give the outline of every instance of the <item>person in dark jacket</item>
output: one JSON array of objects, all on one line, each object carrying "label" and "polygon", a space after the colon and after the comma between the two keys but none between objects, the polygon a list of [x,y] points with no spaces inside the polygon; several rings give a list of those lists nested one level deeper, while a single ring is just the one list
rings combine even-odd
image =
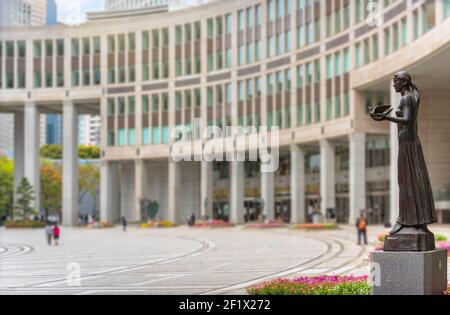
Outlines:
[{"label": "person in dark jacket", "polygon": [[367,245],[367,228],[368,222],[366,218],[362,212],[356,222],[357,233],[358,239],[358,245],[361,245],[361,238],[365,239],[364,240],[364,244]]},{"label": "person in dark jacket", "polygon": [[125,217],[122,217],[121,220],[122,225],[124,233],[125,231],[126,233],[127,227],[127,225],[128,223]]}]

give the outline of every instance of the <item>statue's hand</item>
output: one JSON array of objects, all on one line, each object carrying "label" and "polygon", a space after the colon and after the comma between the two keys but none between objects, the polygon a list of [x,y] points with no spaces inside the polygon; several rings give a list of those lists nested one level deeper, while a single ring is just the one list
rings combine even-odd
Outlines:
[{"label": "statue's hand", "polygon": [[373,120],[378,121],[382,121],[386,119],[384,118],[386,118],[384,114],[378,113],[374,114],[372,114],[370,115]]}]

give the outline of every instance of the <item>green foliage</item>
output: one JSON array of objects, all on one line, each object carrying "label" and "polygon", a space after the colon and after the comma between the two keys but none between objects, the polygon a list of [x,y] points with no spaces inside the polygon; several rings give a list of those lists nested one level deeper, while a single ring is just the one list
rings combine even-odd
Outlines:
[{"label": "green foliage", "polygon": [[14,187],[13,162],[6,157],[0,157],[0,217],[6,216],[10,214],[12,215],[12,207],[13,201]]},{"label": "green foliage", "polygon": [[48,144],[41,147],[40,152],[41,157],[47,158],[49,159],[58,160],[62,159],[62,146],[59,144]]},{"label": "green foliage", "polygon": [[40,180],[41,188],[40,192],[41,202],[41,206],[45,212],[45,217],[51,214],[60,214],[61,207],[62,185],[61,167],[56,165],[49,162],[44,162],[41,167],[40,172]]},{"label": "green foliage", "polygon": [[435,233],[435,241],[447,241],[448,239],[445,235],[437,233]]},{"label": "green foliage", "polygon": [[[42,157],[54,160],[61,160],[63,157],[63,152],[62,145],[58,144],[51,145],[46,145],[41,147],[40,152],[41,157]],[[100,159],[100,148],[93,146],[89,146],[79,145],[78,155],[80,159]]]},{"label": "green foliage", "polygon": [[45,227],[45,223],[38,221],[22,220],[18,220],[20,221],[6,221],[5,223],[5,227],[8,228],[41,228]]},{"label": "green foliage", "polygon": [[85,195],[88,194],[94,197],[98,195],[99,191],[100,175],[100,171],[98,166],[91,164],[85,164],[79,166],[79,172],[78,176],[79,186],[79,202],[81,202]]},{"label": "green foliage", "polygon": [[292,283],[274,282],[261,287],[254,287],[247,289],[248,293],[251,295],[370,295],[370,285],[366,282],[348,282],[333,284],[310,285],[302,283]]},{"label": "green foliage", "polygon": [[17,204],[16,209],[20,211],[21,216],[24,218],[34,210],[31,206],[31,203],[34,199],[34,192],[33,188],[26,178],[22,178],[22,179],[18,187],[16,192],[17,194]]},{"label": "green foliage", "polygon": [[100,157],[100,150],[98,147],[92,146],[86,146],[80,145],[79,148],[79,158],[82,159],[86,159],[90,160],[95,159],[99,159]]}]

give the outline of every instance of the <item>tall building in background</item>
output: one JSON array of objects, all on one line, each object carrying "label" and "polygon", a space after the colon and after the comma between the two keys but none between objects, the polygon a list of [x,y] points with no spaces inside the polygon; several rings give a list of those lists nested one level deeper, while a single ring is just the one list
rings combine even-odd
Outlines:
[{"label": "tall building in background", "polygon": [[[12,27],[29,26],[46,25],[46,0],[0,0],[0,27]],[[13,136],[14,124],[13,115],[4,114],[0,114],[0,150],[11,151],[13,150]]]},{"label": "tall building in background", "polygon": [[49,25],[55,25],[58,23],[57,18],[57,7],[56,0],[47,0],[46,15],[46,24]]},{"label": "tall building in background", "polygon": [[[42,139],[41,143],[46,144],[62,144],[62,115],[55,115],[47,114],[42,117],[44,130],[42,134],[43,139]],[[58,23],[57,18],[57,5],[55,0],[47,0],[46,15],[46,25],[55,25]]]},{"label": "tall building in background", "polygon": [[87,146],[100,146],[101,125],[100,120],[100,116],[83,115],[79,117],[79,144]]},{"label": "tall building in background", "polygon": [[0,27],[25,26],[33,26],[42,25],[46,24],[47,5],[46,0],[0,0]]}]

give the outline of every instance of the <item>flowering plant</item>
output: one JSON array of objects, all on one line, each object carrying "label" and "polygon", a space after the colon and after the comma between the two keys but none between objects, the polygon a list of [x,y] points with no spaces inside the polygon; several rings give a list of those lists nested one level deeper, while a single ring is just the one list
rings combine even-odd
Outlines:
[{"label": "flowering plant", "polygon": [[338,227],[339,226],[335,223],[320,223],[318,224],[301,224],[293,225],[292,228],[295,229],[316,230],[327,229],[337,229]]},{"label": "flowering plant", "polygon": [[149,221],[146,223],[140,224],[139,227],[142,228],[169,228],[177,226],[172,222],[168,221]]},{"label": "flowering plant", "polygon": [[248,288],[247,291],[250,295],[370,295],[370,288],[367,276],[355,277],[357,276],[337,276],[333,275],[331,276],[299,277],[292,279],[280,279],[273,281],[264,283]]},{"label": "flowering plant", "polygon": [[215,228],[228,227],[232,227],[234,226],[232,223],[221,220],[210,220],[208,221],[199,221],[194,224],[194,227],[205,228]]}]

